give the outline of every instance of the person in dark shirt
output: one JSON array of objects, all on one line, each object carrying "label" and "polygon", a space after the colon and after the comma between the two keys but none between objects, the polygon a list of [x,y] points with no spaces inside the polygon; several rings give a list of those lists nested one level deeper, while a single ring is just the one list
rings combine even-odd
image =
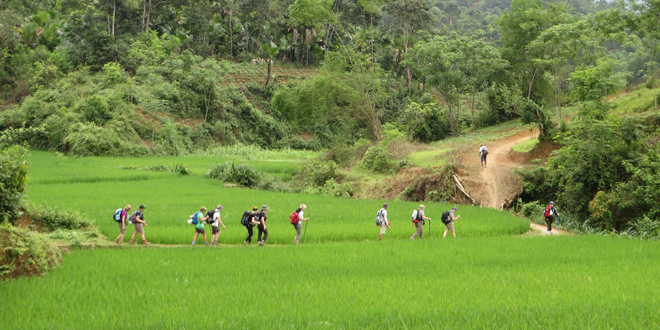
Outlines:
[{"label": "person in dark shirt", "polygon": [[[261,209],[261,212],[257,214],[257,222],[259,222],[258,227],[258,243],[260,246],[264,246],[266,241],[268,237],[268,232],[266,224],[266,218],[267,220],[266,212],[268,209],[267,205],[263,205]],[[263,238],[262,240],[262,236],[263,234]]]}]

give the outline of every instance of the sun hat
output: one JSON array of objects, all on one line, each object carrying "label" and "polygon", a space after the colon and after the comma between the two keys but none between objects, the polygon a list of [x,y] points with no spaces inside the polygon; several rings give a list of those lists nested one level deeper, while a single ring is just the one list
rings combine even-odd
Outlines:
[{"label": "sun hat", "polygon": [[267,205],[262,205],[261,210],[268,210],[269,209]]},{"label": "sun hat", "polygon": [[222,210],[223,208],[222,204],[221,206],[220,204],[217,208],[218,210]]},{"label": "sun hat", "polygon": [[383,205],[383,208],[387,208],[388,206],[387,202],[386,204],[385,202]]},{"label": "sun hat", "polygon": [[451,209],[456,211],[457,209],[457,207],[455,206]]},{"label": "sun hat", "polygon": [[554,201],[550,201],[549,205],[550,204],[553,205],[556,203]]}]

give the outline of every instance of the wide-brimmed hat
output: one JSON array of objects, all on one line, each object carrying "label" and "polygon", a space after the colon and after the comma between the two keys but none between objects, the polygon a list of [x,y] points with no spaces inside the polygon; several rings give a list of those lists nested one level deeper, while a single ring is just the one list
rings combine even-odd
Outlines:
[{"label": "wide-brimmed hat", "polygon": [[268,210],[269,209],[267,205],[262,205],[261,210]]}]

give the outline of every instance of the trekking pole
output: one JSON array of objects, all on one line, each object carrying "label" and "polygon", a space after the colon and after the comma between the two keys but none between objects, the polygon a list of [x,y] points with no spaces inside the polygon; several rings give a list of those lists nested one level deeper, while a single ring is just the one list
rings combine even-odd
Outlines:
[{"label": "trekking pole", "polygon": [[302,239],[304,240],[306,232],[307,224],[309,220],[305,221],[305,226]]}]

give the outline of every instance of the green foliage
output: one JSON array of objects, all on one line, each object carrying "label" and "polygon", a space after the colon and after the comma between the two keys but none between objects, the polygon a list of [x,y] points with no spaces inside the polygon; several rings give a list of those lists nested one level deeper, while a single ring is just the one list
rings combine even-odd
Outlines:
[{"label": "green foliage", "polygon": [[302,181],[305,186],[319,187],[323,187],[329,180],[340,181],[343,177],[339,171],[339,166],[334,161],[328,160],[312,160],[304,163],[299,169],[299,176],[301,177]]},{"label": "green foliage", "polygon": [[543,217],[543,213],[545,209],[545,204],[540,201],[536,201],[532,202],[522,204],[521,212],[524,216],[530,219],[535,222],[539,223],[542,217]]},{"label": "green foliage", "polygon": [[235,183],[250,188],[256,187],[263,178],[263,174],[254,168],[248,165],[242,164],[237,165],[230,161],[228,161],[223,164],[217,164],[210,168],[206,175],[207,177],[221,180],[226,182]]},{"label": "green foliage", "polygon": [[365,153],[360,166],[366,169],[375,173],[390,173],[397,168],[397,163],[392,159],[392,155],[382,146],[377,145],[369,148]]},{"label": "green foliage", "polygon": [[49,239],[38,233],[23,229],[14,227],[6,223],[0,224],[0,279],[16,278],[22,276],[38,276],[55,268],[61,261],[62,257],[60,251]]},{"label": "green foliage", "polygon": [[0,222],[12,221],[18,217],[24,189],[27,181],[27,172],[28,166],[26,158],[27,150],[19,146],[15,146],[7,148],[0,145]]},{"label": "green foliage", "polygon": [[405,109],[400,120],[400,124],[404,130],[413,140],[427,143],[443,139],[450,135],[451,132],[447,121],[443,119],[444,117],[437,104],[433,103],[420,104],[412,101]]},{"label": "green foliage", "polygon": [[53,231],[60,229],[72,230],[83,229],[90,229],[93,225],[93,221],[79,212],[80,211],[74,211],[63,209],[56,207],[44,207],[30,206],[28,212],[33,222],[40,223],[48,230]]}]

